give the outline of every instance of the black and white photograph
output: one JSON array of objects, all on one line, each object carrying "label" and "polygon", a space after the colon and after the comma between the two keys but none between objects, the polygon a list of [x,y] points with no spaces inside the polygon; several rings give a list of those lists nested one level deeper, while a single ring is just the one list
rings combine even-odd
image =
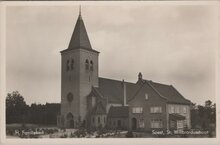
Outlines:
[{"label": "black and white photograph", "polygon": [[219,59],[219,28],[220,24],[219,3],[200,4],[156,3],[137,3],[133,4],[125,3],[79,3],[58,5],[48,4],[42,4],[14,5],[6,5],[3,20],[4,31],[5,73],[5,96],[1,96],[4,107],[4,131],[6,140],[39,139],[51,138],[55,139],[64,138],[68,139],[81,138],[185,138],[217,138],[217,114],[216,110],[217,102],[217,72],[216,65]]}]

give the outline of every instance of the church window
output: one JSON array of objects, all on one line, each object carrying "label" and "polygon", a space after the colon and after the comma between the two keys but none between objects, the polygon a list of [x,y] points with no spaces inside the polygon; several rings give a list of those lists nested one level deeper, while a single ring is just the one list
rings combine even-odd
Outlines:
[{"label": "church window", "polygon": [[100,117],[98,117],[98,123],[100,123]]},{"label": "church window", "polygon": [[87,71],[89,68],[89,63],[88,59],[86,59],[85,63],[85,67]]},{"label": "church window", "polygon": [[69,70],[69,60],[67,60],[66,68],[68,72]]},{"label": "church window", "polygon": [[67,98],[68,102],[72,102],[73,98],[73,94],[72,93],[68,93],[67,96]]},{"label": "church window", "polygon": [[93,61],[90,61],[90,70],[93,71]]},{"label": "church window", "polygon": [[93,124],[95,122],[95,118],[93,117],[92,116]]},{"label": "church window", "polygon": [[74,68],[74,59],[72,59],[71,62],[71,70],[75,69]]},{"label": "church window", "polygon": [[106,122],[106,118],[104,116],[104,124]]},{"label": "church window", "polygon": [[94,107],[96,103],[96,99],[93,95],[91,102],[93,108]]}]

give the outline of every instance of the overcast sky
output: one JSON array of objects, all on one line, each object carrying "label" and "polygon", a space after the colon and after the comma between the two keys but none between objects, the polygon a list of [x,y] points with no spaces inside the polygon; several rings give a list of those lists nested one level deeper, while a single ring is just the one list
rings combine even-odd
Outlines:
[{"label": "overcast sky", "polygon": [[[219,38],[217,34],[218,29],[217,18],[217,6],[209,5],[183,5],[179,6],[171,5],[114,5],[111,6],[103,5],[96,6],[92,5],[84,5],[82,8],[82,15],[93,49],[100,51],[99,62],[99,72],[100,76],[108,78],[133,82],[137,81],[138,72],[142,72],[143,78],[157,82],[168,84],[172,84],[183,96],[195,103],[202,104],[209,99],[215,102],[215,51],[217,44]],[[28,104],[34,103],[60,102],[61,98],[61,58],[60,51],[67,48],[78,16],[78,6],[11,6],[7,8],[6,23],[6,54],[6,71],[7,93],[17,90],[22,94]]]}]

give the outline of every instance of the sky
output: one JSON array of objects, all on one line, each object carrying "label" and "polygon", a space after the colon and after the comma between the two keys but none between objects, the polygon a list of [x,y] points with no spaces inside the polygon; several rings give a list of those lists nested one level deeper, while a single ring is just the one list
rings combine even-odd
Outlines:
[{"label": "sky", "polygon": [[[138,76],[140,71],[145,79],[167,84],[171,84],[186,98],[197,104],[203,104],[207,100],[215,101],[215,55],[219,38],[218,33],[218,6],[212,5],[149,5],[82,5],[82,15],[89,37],[92,47],[96,50],[100,52],[99,59],[99,76],[119,80],[123,80],[136,83]],[[8,6],[6,12],[6,87],[7,93],[17,90],[24,98],[27,104],[36,103],[59,103],[61,100],[61,58],[60,51],[67,48],[79,13],[79,6],[68,5],[70,6]]]}]

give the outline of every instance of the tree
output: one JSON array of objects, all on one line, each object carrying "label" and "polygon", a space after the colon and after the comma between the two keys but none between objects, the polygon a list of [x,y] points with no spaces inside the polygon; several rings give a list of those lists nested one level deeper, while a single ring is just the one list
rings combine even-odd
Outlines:
[{"label": "tree", "polygon": [[27,107],[29,106],[27,106],[25,101],[24,100],[23,96],[17,91],[13,91],[12,93],[8,93],[6,99],[6,123],[23,123],[25,122],[25,118],[27,111]]},{"label": "tree", "polygon": [[192,127],[195,128],[206,129],[210,129],[211,126],[215,126],[211,128],[215,128],[216,120],[216,105],[211,102],[213,101],[207,100],[204,105],[197,105],[193,107],[192,106],[191,113],[191,119]]},{"label": "tree", "polygon": [[29,106],[26,103],[22,95],[17,91],[13,91],[12,93],[8,93],[6,99],[6,123],[22,123],[24,126],[24,123],[42,124],[47,125],[56,125],[57,117],[58,112],[59,114],[60,108],[60,104],[58,103],[54,103],[38,104],[34,103]]}]

